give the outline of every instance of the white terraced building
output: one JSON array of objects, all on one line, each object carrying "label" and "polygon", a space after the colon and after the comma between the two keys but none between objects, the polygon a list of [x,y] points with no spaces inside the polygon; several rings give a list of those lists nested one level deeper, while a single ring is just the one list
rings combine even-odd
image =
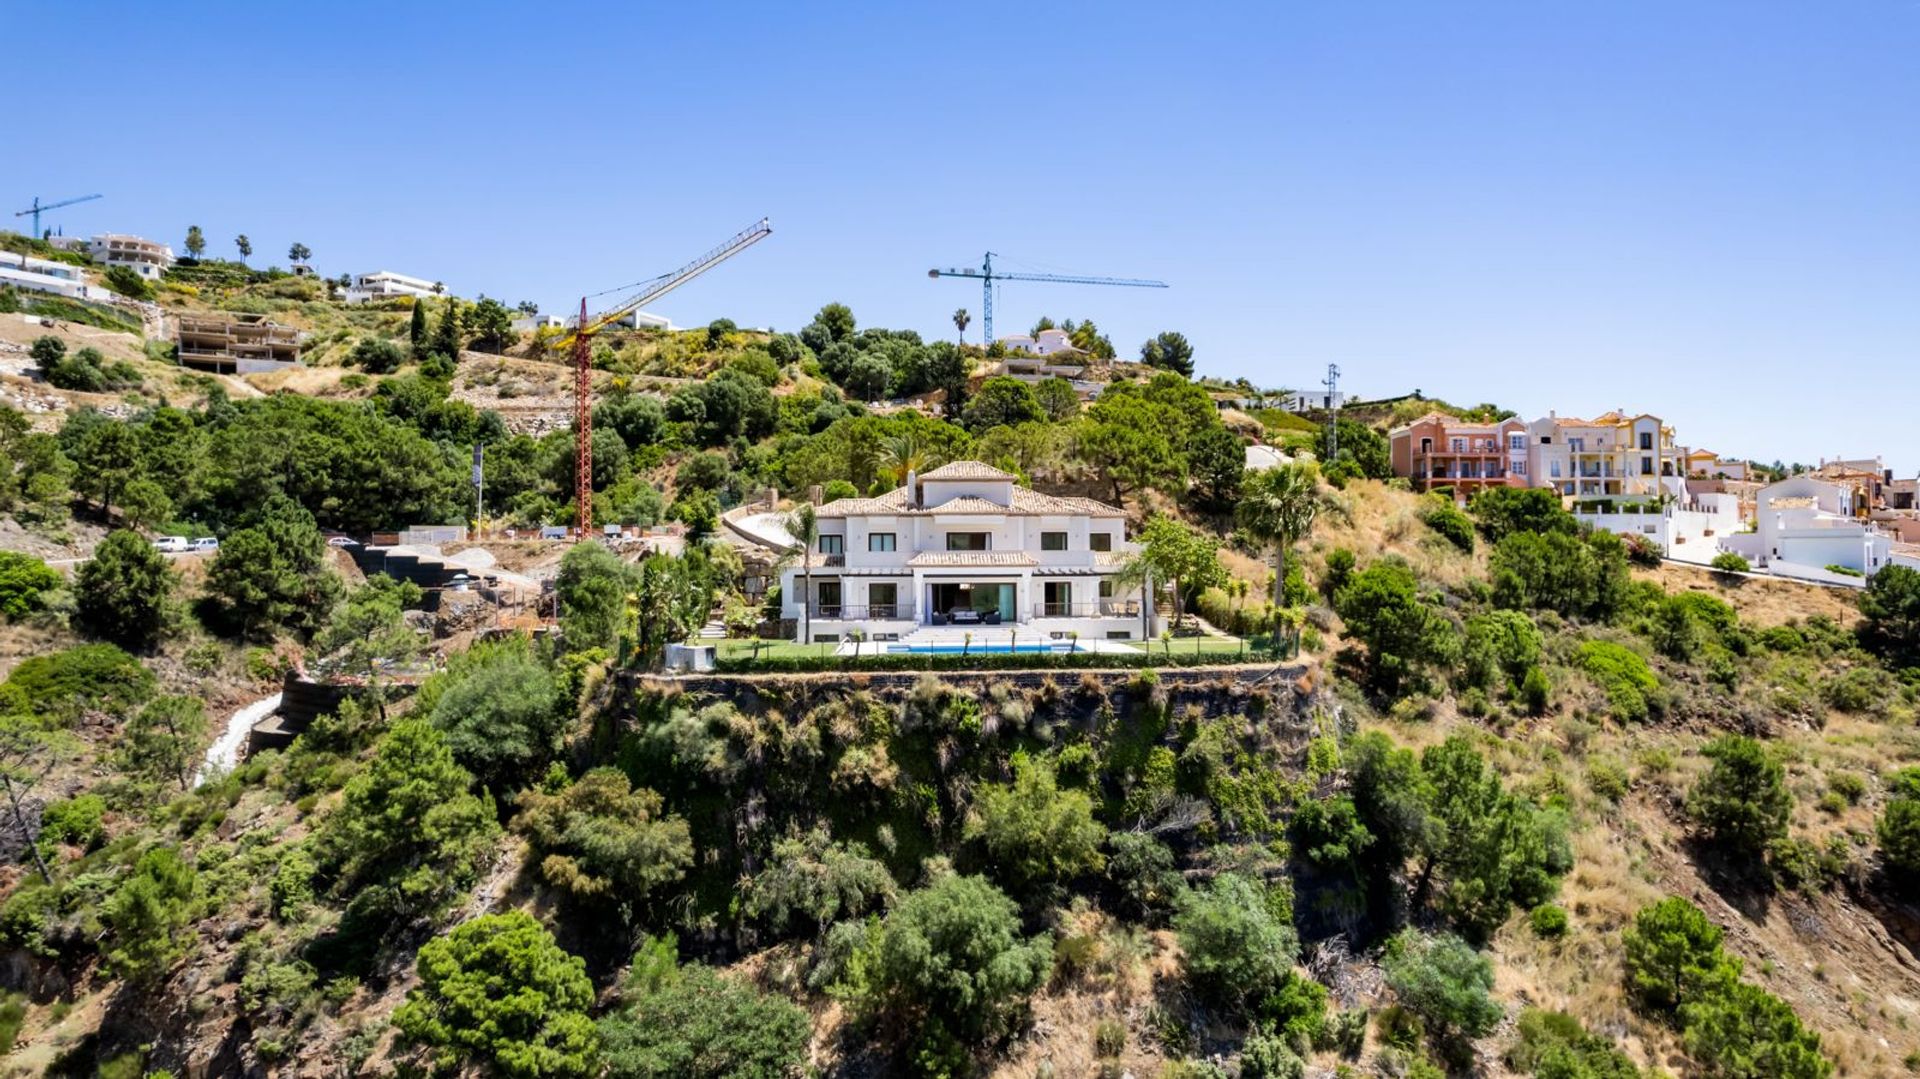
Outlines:
[{"label": "white terraced building", "polygon": [[401,297],[427,298],[440,294],[433,281],[384,270],[353,275],[342,299],[348,304],[359,304]]},{"label": "white terraced building", "polygon": [[1126,538],[1122,510],[1091,499],[1045,495],[1017,485],[1017,477],[980,462],[964,461],[941,466],[879,497],[839,499],[817,509],[818,536],[805,566],[797,557],[782,575],[783,617],[793,623],[796,639],[820,642],[863,640],[880,643],[876,650],[1049,648],[1107,650],[1106,641],[1143,639],[1155,629],[1139,588],[1121,588],[1114,577],[1140,548]]}]

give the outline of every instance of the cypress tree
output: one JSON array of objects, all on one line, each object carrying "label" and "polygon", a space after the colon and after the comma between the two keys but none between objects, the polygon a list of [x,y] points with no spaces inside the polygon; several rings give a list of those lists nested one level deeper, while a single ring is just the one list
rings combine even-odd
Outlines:
[{"label": "cypress tree", "polygon": [[417,355],[427,346],[429,333],[425,305],[416,300],[412,310],[409,334],[411,347]]},{"label": "cypress tree", "polygon": [[450,360],[457,360],[461,342],[461,316],[459,300],[450,297],[446,308],[434,334],[431,351],[443,355]]}]

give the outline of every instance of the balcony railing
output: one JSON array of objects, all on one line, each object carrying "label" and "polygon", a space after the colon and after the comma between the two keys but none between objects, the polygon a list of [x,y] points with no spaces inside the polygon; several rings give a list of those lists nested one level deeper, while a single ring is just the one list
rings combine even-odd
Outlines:
[{"label": "balcony railing", "polygon": [[1035,605],[1034,618],[1083,618],[1137,616],[1140,612],[1140,602],[1136,600],[1107,599],[1092,603],[1058,603],[1042,602]]},{"label": "balcony railing", "polygon": [[815,603],[810,612],[812,618],[850,620],[910,620],[914,618],[914,607],[909,603],[877,604],[843,604]]}]

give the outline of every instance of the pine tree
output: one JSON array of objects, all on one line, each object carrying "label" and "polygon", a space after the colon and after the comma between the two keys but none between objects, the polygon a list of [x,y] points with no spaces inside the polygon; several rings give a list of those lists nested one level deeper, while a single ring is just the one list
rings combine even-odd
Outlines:
[{"label": "pine tree", "polygon": [[460,349],[462,318],[458,298],[450,298],[432,339],[431,351],[442,355],[451,360],[456,360]]}]

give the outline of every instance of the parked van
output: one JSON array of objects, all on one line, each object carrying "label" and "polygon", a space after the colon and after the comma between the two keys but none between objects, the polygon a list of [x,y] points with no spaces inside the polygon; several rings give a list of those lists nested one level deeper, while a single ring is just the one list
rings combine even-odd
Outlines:
[{"label": "parked van", "polygon": [[219,549],[219,541],[213,537],[200,537],[194,539],[191,544],[191,551],[214,551]]},{"label": "parked van", "polygon": [[153,543],[156,549],[164,553],[182,553],[191,550],[191,545],[187,537],[179,536],[161,536],[154,539]]}]

